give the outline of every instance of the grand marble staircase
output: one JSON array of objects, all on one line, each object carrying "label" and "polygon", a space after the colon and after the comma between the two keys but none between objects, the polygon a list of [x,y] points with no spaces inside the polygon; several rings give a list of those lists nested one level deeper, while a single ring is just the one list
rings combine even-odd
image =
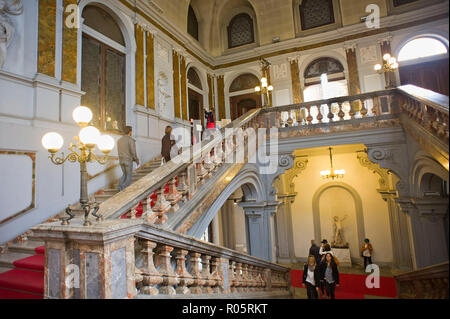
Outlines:
[{"label": "grand marble staircase", "polygon": [[[156,160],[134,176],[135,183],[118,194],[111,186],[96,194],[97,200],[101,201],[99,212],[104,217],[104,221],[94,222],[91,227],[82,227],[82,219],[75,219],[66,227],[57,222],[42,224],[33,228],[33,237],[46,242],[46,259],[53,272],[46,274],[44,296],[51,298],[131,298],[138,296],[206,294],[245,296],[257,292],[267,296],[289,291],[289,269],[279,265],[186,236],[254,154],[249,146],[249,134],[238,135],[249,130],[265,129],[266,133],[262,138],[250,143],[256,146],[255,151],[264,143],[268,143],[269,128],[278,128],[280,140],[286,140],[344,132],[363,132],[384,128],[404,126],[406,131],[412,127],[420,128],[420,135],[410,134],[422,145],[438,140],[437,146],[439,161],[448,162],[448,98],[438,101],[435,96],[414,96],[412,86],[395,89],[273,108],[253,110],[231,123],[211,138],[189,149],[190,155],[186,160],[173,160],[159,168],[160,160]],[[82,273],[80,295],[59,280],[66,267],[76,260],[78,267],[92,267],[92,274],[103,279],[88,289],[86,285],[91,282],[90,271]],[[237,163],[232,159],[243,152],[245,161]],[[67,257],[63,264],[50,264],[63,255]],[[99,269],[104,263],[111,264],[111,269]]]}]

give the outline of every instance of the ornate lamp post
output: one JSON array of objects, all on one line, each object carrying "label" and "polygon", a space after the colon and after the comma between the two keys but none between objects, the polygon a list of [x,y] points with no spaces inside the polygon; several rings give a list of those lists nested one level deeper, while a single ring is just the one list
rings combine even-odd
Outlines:
[{"label": "ornate lamp post", "polygon": [[270,106],[270,102],[269,95],[273,90],[274,89],[272,85],[268,85],[268,81],[267,78],[263,77],[262,77],[260,81],[261,85],[255,87],[255,92],[260,95],[263,95],[264,99],[264,107],[266,107]]},{"label": "ornate lamp post", "polygon": [[385,74],[386,89],[393,88],[395,87],[395,84],[393,80],[393,76],[392,76],[399,66],[397,61],[396,58],[391,56],[390,54],[386,53],[383,57],[383,64],[377,64],[374,66],[374,70],[378,72],[380,74]]},{"label": "ornate lamp post", "polygon": [[333,164],[332,152],[332,148],[330,147],[329,146],[330,162],[330,166],[331,166],[330,170],[325,170],[320,172],[320,176],[321,175],[323,179],[332,179],[332,180],[344,177],[346,172],[344,169],[339,170],[335,170]]},{"label": "ornate lamp post", "polygon": [[[92,119],[92,113],[90,109],[86,107],[80,106],[75,109],[73,113],[73,119],[79,125],[81,129],[79,134],[73,138],[73,142],[69,146],[70,153],[65,157],[58,157],[56,154],[62,147],[64,143],[62,136],[58,133],[52,132],[45,134],[42,139],[42,144],[49,152],[51,161],[56,165],[61,165],[67,161],[74,163],[78,162],[80,165],[81,185],[80,190],[80,203],[85,215],[84,227],[92,224],[88,219],[89,214],[92,210],[92,215],[96,217],[99,222],[103,217],[96,214],[99,208],[98,203],[89,203],[87,185],[87,163],[92,162],[97,162],[103,165],[109,160],[107,155],[114,147],[115,143],[113,138],[108,135],[101,135],[98,129],[88,124]],[[62,225],[68,225],[74,216],[70,205],[65,212],[70,216],[62,221]],[[92,152],[96,145],[104,154],[104,156],[98,157]]]}]

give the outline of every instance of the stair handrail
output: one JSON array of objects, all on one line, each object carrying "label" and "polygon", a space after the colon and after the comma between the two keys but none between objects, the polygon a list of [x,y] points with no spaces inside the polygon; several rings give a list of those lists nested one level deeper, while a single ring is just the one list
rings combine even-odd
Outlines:
[{"label": "stair handrail", "polygon": [[127,188],[104,201],[99,205],[99,209],[97,214],[101,215],[105,219],[112,219],[117,218],[124,214],[137,205],[145,199],[156,190],[162,187],[189,166],[197,161],[204,155],[220,144],[224,140],[226,130],[232,129],[232,133],[242,127],[255,118],[260,113],[261,109],[253,109],[219,130],[220,134],[214,135],[212,139],[202,141],[200,146],[190,146],[188,149],[191,155],[189,161],[182,161],[183,155],[179,155],[167,163],[151,172],[138,180]]},{"label": "stair handrail", "polygon": [[420,103],[424,104],[448,115],[449,113],[449,97],[445,95],[426,89],[413,85],[404,85],[397,88],[397,91],[403,95],[408,97]]},{"label": "stair handrail", "polygon": [[354,95],[343,96],[326,99],[312,101],[292,104],[274,107],[266,108],[261,111],[268,113],[275,112],[282,112],[289,111],[293,109],[298,109],[302,108],[327,104],[332,104],[336,103],[369,99],[374,97],[391,95],[398,90],[394,88],[395,89],[390,89],[370,92]]}]

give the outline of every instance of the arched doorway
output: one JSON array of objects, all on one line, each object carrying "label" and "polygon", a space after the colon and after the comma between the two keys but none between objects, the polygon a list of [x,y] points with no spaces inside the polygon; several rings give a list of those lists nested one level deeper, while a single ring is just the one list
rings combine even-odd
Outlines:
[{"label": "arched doorway", "polygon": [[231,119],[234,120],[238,118],[246,113],[252,109],[257,108],[262,108],[262,103],[261,96],[254,92],[254,88],[260,84],[258,78],[254,75],[250,73],[246,73],[239,76],[234,80],[230,86],[230,111]]},{"label": "arched doorway", "polygon": [[195,68],[191,67],[188,71],[187,75],[188,83],[188,95],[189,115],[189,119],[200,120],[204,125],[203,106],[203,93],[204,95],[202,83],[200,77]]},{"label": "arched doorway", "polygon": [[422,36],[409,41],[403,45],[398,54],[400,81],[402,85],[411,84],[437,92],[445,95],[449,95],[449,74],[448,51],[448,45],[436,37],[430,36]]},{"label": "arched doorway", "polygon": [[113,16],[99,5],[89,4],[84,9],[82,15],[84,24],[82,38],[82,55],[81,88],[86,93],[82,98],[82,105],[88,106],[93,112],[92,124],[102,131],[122,132],[124,126],[126,122],[126,49],[125,40],[120,27]]}]

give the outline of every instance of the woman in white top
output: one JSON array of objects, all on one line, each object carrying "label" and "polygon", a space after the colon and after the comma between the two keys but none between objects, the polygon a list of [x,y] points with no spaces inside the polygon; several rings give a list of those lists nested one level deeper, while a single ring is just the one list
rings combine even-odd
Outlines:
[{"label": "woman in white top", "polygon": [[320,267],[316,265],[316,261],[314,256],[310,255],[308,258],[308,262],[304,264],[303,277],[303,284],[307,289],[307,293],[308,299],[318,299],[319,286],[320,278]]}]

